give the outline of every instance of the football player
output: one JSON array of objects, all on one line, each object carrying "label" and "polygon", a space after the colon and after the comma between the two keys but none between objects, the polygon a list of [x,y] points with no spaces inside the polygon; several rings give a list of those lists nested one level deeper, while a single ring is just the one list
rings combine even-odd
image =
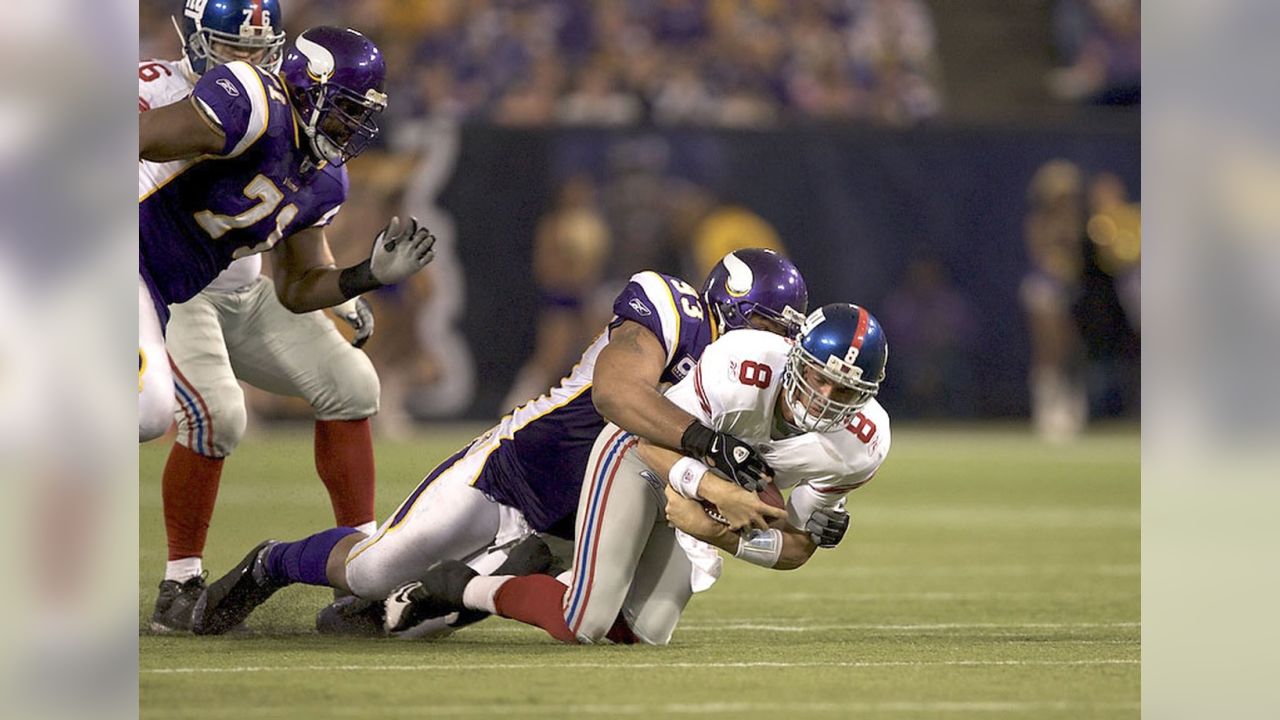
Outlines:
[{"label": "football player", "polygon": [[[423,578],[397,589],[387,611],[392,629],[460,610],[496,614],[539,626],[561,642],[667,644],[696,585],[705,590],[720,572],[717,563],[705,563],[704,547],[682,540],[669,523],[746,561],[767,568],[790,569],[803,565],[818,547],[838,544],[849,521],[843,509],[846,494],[869,481],[886,456],[890,445],[888,415],[874,398],[884,375],[888,347],[878,322],[863,307],[831,303],[808,316],[796,341],[752,330],[730,333],[706,349],[695,371],[670,390],[667,397],[717,431],[729,433],[754,445],[773,469],[776,486],[793,489],[784,511],[770,507],[759,514],[777,520],[767,524],[748,510],[751,493],[715,474],[702,462],[656,446],[615,425],[605,427],[594,446],[577,513],[577,535],[572,574],[518,577],[480,576],[463,563],[438,562]],[[724,517],[724,525],[710,518],[699,501],[712,502]]]},{"label": "football player", "polygon": [[319,26],[300,34],[284,58],[278,75],[237,59],[206,70],[195,84],[188,99],[142,112],[139,117],[140,324],[139,371],[140,440],[158,438],[174,420],[174,386],[162,340],[170,305],[192,299],[236,259],[273,249],[275,290],[283,307],[300,313],[338,305],[372,289],[406,279],[431,261],[434,237],[414,220],[393,219],[375,240],[370,258],[355,266],[337,270],[324,231],[345,197],[347,179],[343,163],[363,150],[378,132],[377,119],[388,99],[382,91],[386,66],[376,45],[355,30]]},{"label": "football player", "polygon": [[[245,432],[247,412],[238,378],[267,390],[305,398],[315,410],[315,465],[332,501],[336,523],[373,532],[375,470],[369,419],[378,409],[379,381],[371,361],[359,348],[373,331],[372,313],[361,296],[333,309],[356,329],[354,345],[348,344],[321,311],[298,314],[283,308],[268,278],[261,276],[262,255],[255,254],[237,259],[191,300],[171,306],[165,342],[175,379],[178,433],[163,473],[163,503],[169,555],[150,624],[154,632],[189,630],[191,610],[204,586],[201,560],[225,458],[232,453]],[[149,60],[139,64],[139,108],[143,111],[186,100],[201,75],[234,60],[245,61],[272,75],[281,68],[285,39],[278,0],[228,0],[185,6],[179,32],[184,52],[180,61]]]},{"label": "football player", "polygon": [[[432,470],[374,535],[367,537],[350,528],[334,528],[292,543],[265,542],[254,548],[229,574],[211,584],[196,604],[192,630],[198,634],[219,634],[235,626],[280,587],[296,582],[347,589],[368,601],[382,600],[396,587],[420,577],[431,562],[445,558],[460,560],[480,573],[520,574],[545,569],[550,557],[534,552],[523,555],[515,549],[530,547],[520,541],[536,531],[571,538],[581,484],[596,438],[608,419],[659,446],[677,449],[701,460],[746,487],[761,488],[770,471],[751,446],[709,426],[662,395],[658,386],[687,378],[705,348],[728,329],[755,327],[781,334],[795,331],[807,305],[807,289],[794,264],[770,250],[748,249],[729,254],[710,272],[701,292],[677,278],[650,271],[635,274],[613,304],[615,318],[583,354],[577,366],[556,388],[525,404]],[[367,627],[381,629],[381,603],[365,603]],[[446,620],[456,627],[483,616],[472,615]],[[334,616],[321,611],[321,626]],[[441,622],[429,631],[448,632]]]}]

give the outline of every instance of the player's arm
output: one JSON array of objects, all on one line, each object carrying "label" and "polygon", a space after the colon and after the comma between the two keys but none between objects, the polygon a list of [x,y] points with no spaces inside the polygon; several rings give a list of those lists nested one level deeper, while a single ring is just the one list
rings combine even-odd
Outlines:
[{"label": "player's arm", "polygon": [[165,162],[221,153],[226,141],[222,130],[199,110],[194,101],[179,102],[149,110],[139,115],[139,147],[141,159],[156,162]]},{"label": "player's arm", "polygon": [[610,341],[598,355],[593,373],[592,401],[600,415],[627,431],[663,447],[675,449],[705,462],[744,487],[755,490],[762,489],[770,469],[754,449],[734,437],[714,430],[664,396],[657,388],[669,357],[653,330],[634,320],[624,319],[610,331]]},{"label": "player's arm", "polygon": [[403,281],[429,263],[434,256],[433,247],[436,238],[425,228],[419,227],[415,217],[403,222],[394,217],[375,239],[370,258],[355,266],[338,270],[322,227],[310,227],[295,233],[276,246],[274,254],[276,292],[281,304],[296,314],[338,305],[365,292]]},{"label": "player's arm", "polygon": [[711,518],[698,502],[685,498],[668,485],[667,490],[666,518],[673,526],[738,558],[761,566],[779,570],[795,569],[806,563],[818,546],[807,534],[791,528],[782,520],[775,520],[768,529],[745,528],[739,532]]},{"label": "player's arm", "polygon": [[642,440],[637,449],[640,459],[660,476],[667,477],[670,486],[681,496],[694,500],[705,500],[713,504],[729,523],[729,529],[734,530],[745,528],[767,528],[771,519],[786,518],[786,511],[772,506],[761,500],[757,495],[723,478],[695,459],[683,456],[671,450]]},{"label": "player's arm", "polygon": [[650,329],[632,320],[625,320],[610,332],[609,341],[598,355],[593,374],[592,396],[594,405],[601,416],[627,431],[667,448],[681,448],[681,434],[697,419],[666,398],[658,389],[661,376],[667,364],[667,355],[658,339]]}]

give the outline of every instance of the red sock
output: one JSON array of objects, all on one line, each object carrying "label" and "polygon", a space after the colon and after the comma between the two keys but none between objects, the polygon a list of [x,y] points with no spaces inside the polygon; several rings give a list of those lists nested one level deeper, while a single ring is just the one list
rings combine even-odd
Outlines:
[{"label": "red sock", "polygon": [[374,521],[375,469],[369,418],[349,421],[336,420],[332,421],[316,420],[315,425],[315,459],[317,471],[329,494],[337,526],[353,527]]},{"label": "red sock", "polygon": [[567,644],[577,644],[577,640],[566,624],[562,603],[567,587],[555,578],[547,575],[535,574],[511,579],[501,585],[494,596],[494,604],[499,615],[542,628],[554,638]]},{"label": "red sock", "polygon": [[639,639],[633,632],[620,612],[609,632],[607,633],[606,638],[616,644],[623,644],[627,645],[640,643]]},{"label": "red sock", "polygon": [[205,457],[175,442],[168,458],[162,477],[162,497],[168,545],[168,560],[202,556],[210,521],[214,510],[224,459]]}]

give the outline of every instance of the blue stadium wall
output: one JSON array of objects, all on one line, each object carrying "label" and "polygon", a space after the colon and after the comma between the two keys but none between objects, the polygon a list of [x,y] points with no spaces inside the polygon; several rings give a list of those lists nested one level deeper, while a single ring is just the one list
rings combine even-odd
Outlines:
[{"label": "blue stadium wall", "polygon": [[[466,309],[461,328],[473,350],[477,383],[468,418],[493,420],[509,409],[498,407],[515,374],[533,348],[537,295],[530,272],[534,226],[551,204],[558,184],[575,171],[604,175],[621,148],[666,148],[665,173],[672,181],[689,180],[712,189],[721,201],[746,205],[773,224],[809,283],[812,305],[841,300],[880,308],[912,259],[928,253],[941,261],[977,315],[977,331],[967,363],[971,378],[950,389],[949,414],[972,417],[1012,417],[1028,413],[1026,377],[1030,348],[1017,288],[1028,267],[1022,228],[1027,209],[1026,185],[1039,165],[1052,158],[1072,159],[1087,172],[1108,170],[1120,176],[1135,200],[1140,197],[1140,132],[1136,118],[1053,127],[930,127],[908,130],[865,128],[812,128],[782,132],[685,130],[521,130],[486,127],[465,127],[454,173],[438,201],[455,218],[459,257],[466,270]],[[1137,349],[1129,348],[1104,361],[1093,409],[1101,415],[1137,416]],[[659,252],[656,270],[684,273],[675,254]],[[881,395],[892,411],[895,390],[892,352],[888,381]]]}]

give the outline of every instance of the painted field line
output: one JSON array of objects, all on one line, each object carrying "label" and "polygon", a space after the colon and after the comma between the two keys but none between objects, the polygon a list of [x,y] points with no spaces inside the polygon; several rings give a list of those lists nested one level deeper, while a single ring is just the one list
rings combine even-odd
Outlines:
[{"label": "painted field line", "polygon": [[606,670],[722,668],[865,668],[892,667],[1005,667],[1139,665],[1140,659],[1111,659],[1069,660],[988,660],[799,662],[758,661],[754,662],[692,662],[603,664],[590,662],[558,662],[388,665],[321,665],[158,668],[139,669],[140,674],[247,673],[282,672],[365,671],[396,671],[407,672],[430,671],[521,670],[544,669],[599,669]]},{"label": "painted field line", "polygon": [[962,629],[995,629],[1006,630],[1029,629],[1087,629],[1110,628],[1141,628],[1141,623],[1129,621],[1096,623],[1092,622],[1070,623],[956,623],[900,624],[867,623],[833,624],[824,623],[812,624],[802,619],[782,625],[745,619],[721,620],[705,620],[678,626],[677,630],[723,630],[727,629],[795,631],[816,630],[871,630],[920,631]]},{"label": "painted field line", "polygon": [[1050,564],[969,565],[958,563],[947,565],[858,566],[837,568],[817,567],[805,567],[804,572],[806,577],[821,576],[858,576],[862,575],[919,577],[924,576],[942,577],[982,575],[1035,576],[1059,574],[1094,574],[1108,576],[1120,576],[1141,575],[1141,564],[1113,564],[1091,565]]},{"label": "painted field line", "polygon": [[[751,712],[818,713],[840,716],[873,712],[934,713],[995,713],[1070,712],[1076,717],[1098,710],[1139,710],[1139,702],[1019,701],[985,701],[775,702],[723,702],[644,704],[625,703],[615,704],[594,703],[586,704],[462,704],[444,705],[431,703],[380,705],[371,708],[373,712],[421,713],[425,717],[456,716],[494,716],[511,717],[514,712],[521,716],[576,716],[603,717],[625,715],[663,716],[682,715],[739,714]],[[209,714],[242,717],[294,716],[300,709],[294,706],[259,706],[253,707],[229,706]],[[370,708],[338,706],[326,707],[326,716],[368,717]]]}]

